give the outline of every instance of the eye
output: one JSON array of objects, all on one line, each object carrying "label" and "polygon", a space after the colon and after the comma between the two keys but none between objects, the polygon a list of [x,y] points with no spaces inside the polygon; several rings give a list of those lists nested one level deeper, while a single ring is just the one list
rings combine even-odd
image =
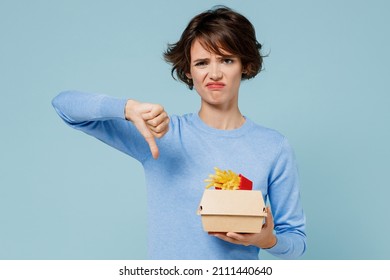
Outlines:
[{"label": "eye", "polygon": [[225,64],[231,64],[235,61],[234,60],[229,58],[225,58],[221,61]]},{"label": "eye", "polygon": [[198,61],[193,64],[197,67],[203,67],[207,66],[207,62],[205,61]]}]

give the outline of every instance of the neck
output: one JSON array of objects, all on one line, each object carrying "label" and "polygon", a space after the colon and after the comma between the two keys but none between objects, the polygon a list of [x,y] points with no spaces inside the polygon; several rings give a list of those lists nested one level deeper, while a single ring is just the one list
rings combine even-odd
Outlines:
[{"label": "neck", "polygon": [[240,127],[245,123],[245,119],[242,115],[237,106],[230,108],[222,108],[215,106],[209,106],[206,104],[202,104],[201,108],[199,112],[199,116],[202,120],[205,123],[209,126],[218,129],[225,130],[229,130],[236,129]]}]

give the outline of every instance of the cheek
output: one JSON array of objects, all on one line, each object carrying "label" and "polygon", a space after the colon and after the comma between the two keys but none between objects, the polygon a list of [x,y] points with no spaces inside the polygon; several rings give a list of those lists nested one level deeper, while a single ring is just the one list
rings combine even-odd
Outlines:
[{"label": "cheek", "polygon": [[202,82],[203,78],[204,75],[203,75],[201,71],[193,71],[191,74],[194,84],[197,83],[198,83]]},{"label": "cheek", "polygon": [[233,82],[235,85],[239,85],[241,83],[242,73],[240,72],[235,72],[231,77]]}]

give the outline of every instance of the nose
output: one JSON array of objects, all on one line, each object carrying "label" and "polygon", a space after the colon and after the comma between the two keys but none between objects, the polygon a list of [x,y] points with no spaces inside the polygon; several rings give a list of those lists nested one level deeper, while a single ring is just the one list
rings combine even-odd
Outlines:
[{"label": "nose", "polygon": [[210,73],[210,78],[213,80],[220,80],[222,77],[222,71],[221,71],[219,63],[214,63],[210,64],[210,70],[209,75]]}]

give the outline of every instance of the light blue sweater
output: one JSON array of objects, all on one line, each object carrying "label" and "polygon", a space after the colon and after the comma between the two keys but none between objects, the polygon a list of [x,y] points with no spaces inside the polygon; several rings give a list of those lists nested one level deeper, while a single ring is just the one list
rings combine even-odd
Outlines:
[{"label": "light blue sweater", "polygon": [[285,137],[273,130],[257,125],[247,118],[243,126],[233,130],[220,130],[209,127],[199,118],[198,114],[189,114],[182,116],[170,116],[169,130],[165,136],[156,140],[160,153],[158,160],[152,158],[148,145],[132,123],[124,119],[125,100],[102,95],[68,91],[60,94],[51,102],[62,119],[70,126],[93,136],[136,159],[143,165],[145,171],[148,207],[148,251],[150,259],[258,259],[259,247],[236,245],[221,240],[203,231],[200,217],[196,213],[205,186],[204,179],[214,172],[214,167],[232,170],[243,175],[253,181],[254,189],[262,191],[265,200],[269,200],[274,217],[277,244],[266,251],[282,259],[297,258],[303,254],[306,246],[305,219],[300,200],[297,169],[293,152]]}]

